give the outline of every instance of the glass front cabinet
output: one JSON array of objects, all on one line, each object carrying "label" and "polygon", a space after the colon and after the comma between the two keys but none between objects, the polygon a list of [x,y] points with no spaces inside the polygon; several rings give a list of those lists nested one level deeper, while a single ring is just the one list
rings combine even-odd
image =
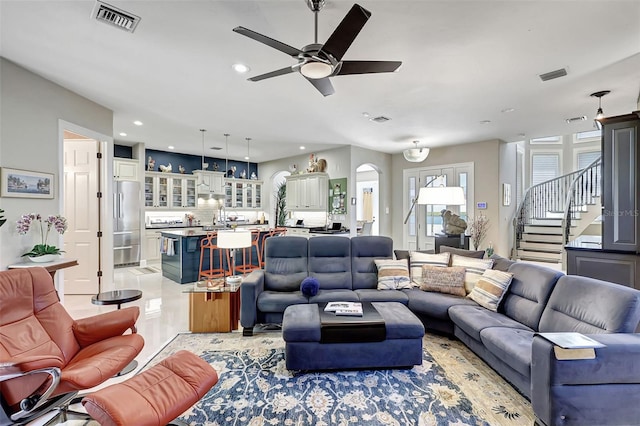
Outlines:
[{"label": "glass front cabinet", "polygon": [[225,179],[225,207],[229,208],[244,209],[262,209],[262,181],[237,179]]},{"label": "glass front cabinet", "polygon": [[187,208],[190,209],[195,208],[197,204],[196,191],[196,178],[192,176],[173,176],[169,174],[158,172],[147,172],[145,175],[145,183],[144,187],[145,195],[145,206],[148,210],[153,208],[162,209]]}]

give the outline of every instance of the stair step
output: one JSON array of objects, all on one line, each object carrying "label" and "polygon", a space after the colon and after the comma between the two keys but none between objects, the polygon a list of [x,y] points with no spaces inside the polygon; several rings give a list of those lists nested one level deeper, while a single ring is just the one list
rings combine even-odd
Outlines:
[{"label": "stair step", "polygon": [[551,243],[562,243],[563,239],[562,235],[558,234],[535,234],[523,233],[520,241],[538,242]]},{"label": "stair step", "polygon": [[533,218],[535,219],[531,219],[531,221],[530,225],[543,226],[562,226],[562,219],[548,218]]},{"label": "stair step", "polygon": [[525,250],[519,249],[517,252],[518,259],[526,260],[543,261],[547,262],[560,263],[562,259],[562,253],[553,253],[538,251]]},{"label": "stair step", "polygon": [[523,233],[532,234],[545,234],[562,235],[562,226],[546,226],[526,225]]},{"label": "stair step", "polygon": [[520,249],[523,250],[540,252],[560,254],[563,249],[563,245],[560,243],[548,243],[538,242],[520,241]]}]

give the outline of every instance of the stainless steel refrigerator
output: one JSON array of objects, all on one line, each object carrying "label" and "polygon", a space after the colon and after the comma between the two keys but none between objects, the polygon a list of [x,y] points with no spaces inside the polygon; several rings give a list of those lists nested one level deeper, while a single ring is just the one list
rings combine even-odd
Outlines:
[{"label": "stainless steel refrigerator", "polygon": [[140,183],[132,181],[114,181],[114,188],[113,214],[114,222],[114,266],[123,266],[135,264],[139,264],[140,258],[140,247],[141,235],[140,224],[142,207],[140,201]]}]

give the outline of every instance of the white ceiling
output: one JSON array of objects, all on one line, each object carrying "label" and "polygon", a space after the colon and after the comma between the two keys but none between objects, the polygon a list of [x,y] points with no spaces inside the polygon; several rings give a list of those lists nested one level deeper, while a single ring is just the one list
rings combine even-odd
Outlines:
[{"label": "white ceiling", "polygon": [[[108,2],[143,18],[133,35],[90,18],[95,1],[0,1],[0,55],[114,111],[114,137],[119,144],[145,143],[148,148],[164,150],[172,144],[179,153],[202,154],[201,128],[207,129],[205,145],[225,147],[223,133],[229,133],[229,158],[242,159],[247,151],[245,137],[251,137],[251,160],[257,162],[297,155],[302,144],[311,152],[349,144],[394,154],[412,146],[413,139],[430,148],[497,138],[507,141],[590,130],[598,101],[588,94],[605,89],[612,92],[601,100],[605,115],[625,114],[637,109],[640,81],[640,1],[480,1],[443,1],[359,0],[373,14],[343,59],[400,60],[404,63],[396,73],[332,77],[336,93],[325,98],[297,73],[253,83],[245,79],[293,64],[291,57],[231,31],[235,26],[243,26],[298,48],[313,42],[313,17],[304,0],[157,1],[145,0]],[[323,43],[351,7],[354,1],[329,0],[319,16],[319,41]],[[543,83],[537,75],[566,67],[568,76]],[[239,61],[252,67],[247,75],[236,74],[230,66]],[[372,116],[386,115],[392,120],[379,125],[363,117],[364,111]],[[586,115],[589,121],[567,124],[564,119]],[[206,151],[209,156],[224,156],[224,151]],[[133,120],[142,120],[144,126],[133,126]]]}]

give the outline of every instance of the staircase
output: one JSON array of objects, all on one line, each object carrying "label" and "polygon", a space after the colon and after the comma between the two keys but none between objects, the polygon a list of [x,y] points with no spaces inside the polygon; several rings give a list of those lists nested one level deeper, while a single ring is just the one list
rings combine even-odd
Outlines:
[{"label": "staircase", "polygon": [[601,157],[583,169],[533,186],[528,189],[516,211],[514,222],[514,247],[511,258],[517,259],[553,263],[563,263],[564,245],[582,233],[587,226],[601,214]]}]

